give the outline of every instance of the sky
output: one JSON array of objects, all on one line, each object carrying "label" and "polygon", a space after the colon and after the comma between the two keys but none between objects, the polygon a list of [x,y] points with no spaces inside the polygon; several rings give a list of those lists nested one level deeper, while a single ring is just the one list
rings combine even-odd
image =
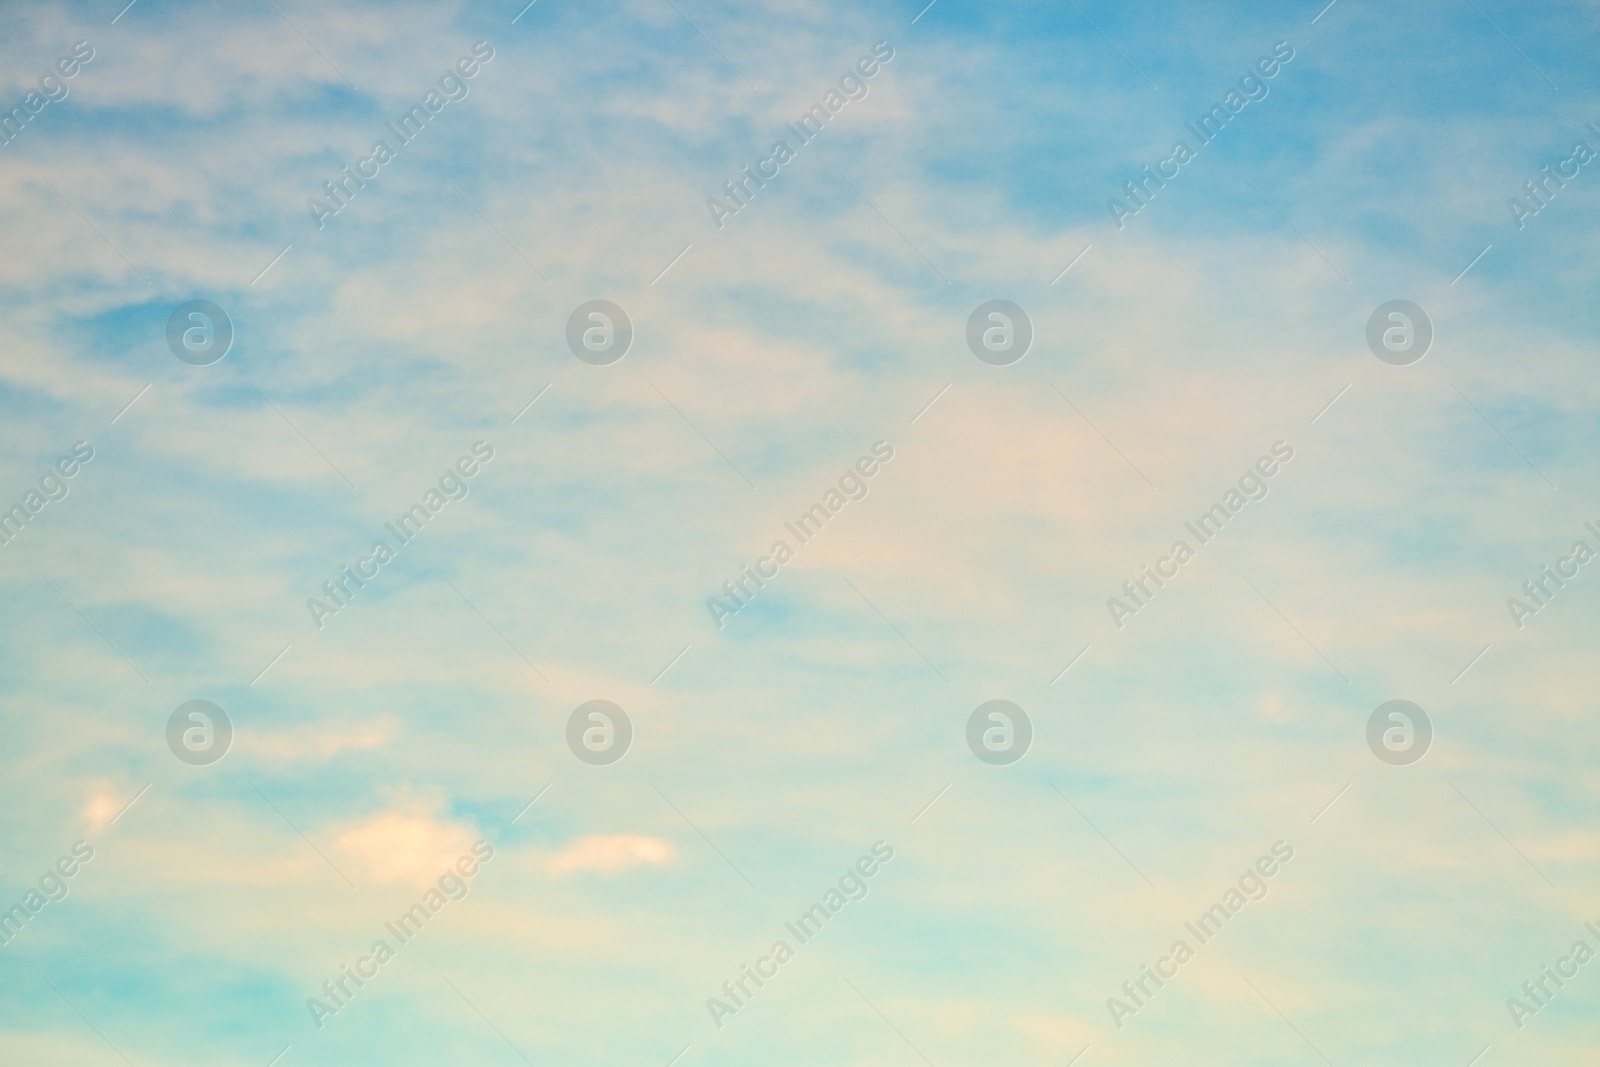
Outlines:
[{"label": "sky", "polygon": [[0,619],[0,1060],[37,1065],[825,1065],[1592,1064],[1600,996],[1600,732],[1593,713],[1600,588],[1596,332],[1600,5],[1469,0],[1253,4],[707,2],[95,3],[0,5]]}]

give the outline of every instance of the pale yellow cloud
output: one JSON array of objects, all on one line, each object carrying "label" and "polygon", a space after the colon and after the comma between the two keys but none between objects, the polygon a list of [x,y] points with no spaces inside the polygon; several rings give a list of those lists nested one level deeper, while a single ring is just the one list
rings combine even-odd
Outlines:
[{"label": "pale yellow cloud", "polygon": [[103,830],[122,808],[126,801],[117,799],[108,792],[96,790],[86,800],[81,813],[87,825],[89,833],[94,834]]},{"label": "pale yellow cloud", "polygon": [[548,868],[552,873],[561,874],[582,871],[605,873],[616,873],[639,866],[665,863],[676,857],[676,849],[670,842],[657,838],[632,834],[593,835],[582,838],[549,858]]},{"label": "pale yellow cloud", "polygon": [[431,883],[461,856],[468,853],[479,836],[472,826],[438,817],[430,807],[405,802],[396,810],[387,811],[357,823],[337,839],[336,849],[354,868],[352,875],[357,881],[380,885],[397,884],[421,887]]},{"label": "pale yellow cloud", "polygon": [[286,760],[306,760],[325,761],[345,750],[367,750],[386,744],[397,735],[396,725],[392,717],[374,722],[354,725],[341,729],[319,724],[246,738],[251,753]]}]

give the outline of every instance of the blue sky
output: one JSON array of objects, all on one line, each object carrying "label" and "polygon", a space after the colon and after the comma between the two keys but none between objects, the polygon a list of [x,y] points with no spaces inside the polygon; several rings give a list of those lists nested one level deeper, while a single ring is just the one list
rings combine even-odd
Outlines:
[{"label": "blue sky", "polygon": [[[9,111],[82,40],[95,54],[0,152],[1,503],[9,508],[82,440],[95,453],[0,551],[5,619],[0,914],[83,841],[94,853],[0,950],[0,1049],[28,1064],[327,1064],[964,1064],[1590,1063],[1600,976],[1591,962],[1521,1020],[1507,1004],[1599,922],[1593,564],[1518,628],[1506,603],[1599,523],[1593,293],[1597,163],[1585,165],[1520,229],[1506,204],[1581,139],[1600,151],[1592,2],[1252,5],[692,3],[207,5],[145,0],[0,10],[0,106]],[[854,99],[721,229],[706,204],[881,41],[894,53]],[[720,629],[706,605],[881,440],[895,458]],[[1295,857],[1120,1028],[1107,1004],[1279,840]],[[720,1028],[707,1004],[878,841],[895,856]],[[1295,57],[1121,229],[1107,205],[1281,41]],[[1106,605],[1281,440],[1295,456],[1122,627]],[[306,605],[480,441],[494,457],[322,627]],[[321,1027],[307,1005],[481,839],[495,856]],[[1035,328],[1025,359],[992,367],[967,350],[967,316],[992,298],[1020,304]],[[567,349],[568,316],[596,298],[622,305],[636,332],[623,360],[597,367]],[[967,717],[989,699],[1016,701],[1034,725],[1024,758],[992,767],[966,747]],[[1367,318],[1397,298],[1421,305],[1435,330],[1425,358],[1393,367],[1367,349]],[[621,761],[595,767],[567,748],[568,716],[596,698],[625,708],[635,736]],[[1367,748],[1368,716],[1392,698],[1422,706],[1435,733],[1420,761],[1395,767]],[[192,299],[219,304],[235,329],[224,359],[194,367],[168,349],[168,317]],[[168,717],[195,698],[222,706],[235,733],[221,760],[194,767],[167,747]],[[494,55],[403,148],[387,130],[482,41]],[[398,153],[320,229],[306,202],[383,138]]]}]

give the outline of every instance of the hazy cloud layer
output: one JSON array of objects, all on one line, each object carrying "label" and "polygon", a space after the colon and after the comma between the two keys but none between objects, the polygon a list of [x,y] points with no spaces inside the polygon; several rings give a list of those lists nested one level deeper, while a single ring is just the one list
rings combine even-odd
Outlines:
[{"label": "hazy cloud layer", "polygon": [[[516,1063],[681,1064],[1590,1063],[1600,971],[1533,986],[1600,923],[1593,687],[1599,564],[1545,580],[1581,539],[1600,551],[1593,301],[1596,164],[1527,191],[1583,141],[1600,153],[1594,4],[1072,5],[604,4],[15,5],[0,14],[0,112],[23,108],[0,152],[1,508],[24,508],[0,548],[4,693],[0,910],[19,904],[0,953],[0,1044],[17,1063],[328,1064]],[[1294,55],[1177,175],[1133,205],[1126,190],[1281,42]],[[1025,359],[996,367],[968,350],[967,317],[994,298],[1021,305],[1035,333]],[[1425,359],[1391,366],[1368,348],[1368,317],[1392,299],[1421,305],[1435,332]],[[1014,700],[1032,720],[1026,757],[997,767],[968,748],[968,716],[990,699]],[[634,336],[620,362],[581,362],[566,340],[574,308],[600,298],[625,308]],[[174,358],[168,319],[192,299],[220,305],[234,329],[227,356],[204,367]],[[1368,748],[1368,718],[1395,698],[1425,709],[1433,735],[1424,759],[1394,766]],[[1294,852],[1211,940],[1187,931],[1280,841]],[[876,48],[893,54],[803,146],[790,128]],[[798,149],[730,218],[707,207],[785,137]],[[307,1005],[383,940],[394,951],[323,1020]],[[1250,498],[1203,544],[1186,526],[1233,492]],[[336,201],[326,189],[384,141],[392,158]],[[783,540],[794,553],[759,587],[725,588]],[[210,764],[218,723],[173,715],[192,699],[224,708],[232,738]],[[787,928],[831,892],[847,903],[804,942]],[[1164,984],[1134,984],[1182,939],[1195,951]],[[831,492],[846,502],[803,542],[789,528]],[[56,91],[40,83],[82,41],[94,54]],[[1182,540],[1192,552],[1160,586],[1135,584]],[[760,983],[735,984],[783,939],[795,952]],[[895,852],[870,878],[853,865],[879,841]],[[1293,451],[1271,476],[1240,482],[1280,445]],[[419,906],[426,921],[403,941],[386,926]],[[417,105],[431,117],[409,141],[392,129]]]}]

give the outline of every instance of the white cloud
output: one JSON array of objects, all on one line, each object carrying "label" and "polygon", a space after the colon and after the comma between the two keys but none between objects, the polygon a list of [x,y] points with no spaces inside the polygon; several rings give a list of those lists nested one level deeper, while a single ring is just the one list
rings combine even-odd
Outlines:
[{"label": "white cloud", "polygon": [[126,800],[120,801],[108,791],[96,789],[86,800],[81,812],[90,834],[96,834],[103,830],[126,804]]},{"label": "white cloud", "polygon": [[329,727],[321,723],[245,738],[250,753],[281,760],[299,760],[326,761],[346,750],[363,751],[385,745],[396,736],[396,725],[391,717],[376,722],[357,724],[342,729]]},{"label": "white cloud", "polygon": [[461,856],[467,854],[479,836],[474,828],[466,824],[438,817],[434,812],[436,807],[403,800],[397,808],[359,822],[344,832],[337,840],[337,850],[356,867],[355,880],[382,885],[397,884],[423,888],[434,881]]},{"label": "white cloud", "polygon": [[671,843],[659,838],[633,834],[593,835],[582,838],[549,859],[548,868],[552,873],[563,874],[581,871],[611,874],[641,866],[665,863],[676,857],[676,849]]}]

